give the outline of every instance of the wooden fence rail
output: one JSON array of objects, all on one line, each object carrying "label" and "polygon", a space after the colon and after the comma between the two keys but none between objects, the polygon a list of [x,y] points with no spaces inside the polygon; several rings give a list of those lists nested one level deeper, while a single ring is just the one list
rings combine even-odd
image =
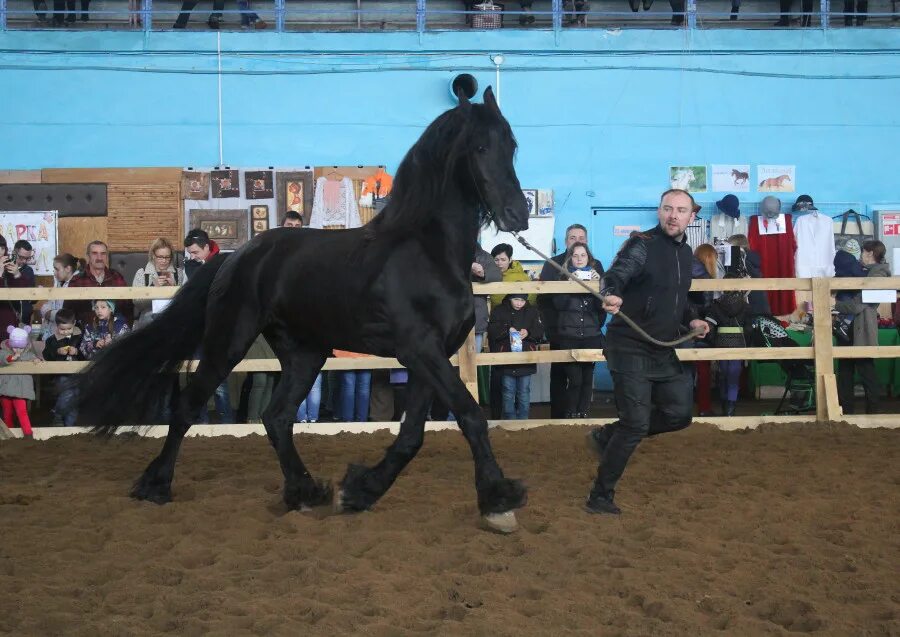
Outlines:
[{"label": "wooden fence rail", "polygon": [[[844,417],[838,404],[833,366],[836,358],[900,358],[900,346],[875,347],[867,346],[833,348],[831,324],[832,293],[837,290],[858,289],[900,289],[900,276],[886,278],[740,279],[694,280],[691,291],[763,290],[792,290],[812,293],[813,309],[827,308],[827,311],[814,311],[812,347],[764,348],[690,348],[675,350],[680,359],[686,361],[717,360],[814,360],[817,387],[815,419],[822,421],[842,419],[864,425],[900,424],[900,416],[860,416]],[[482,365],[506,365],[526,363],[574,362],[603,361],[602,349],[570,350],[547,350],[517,353],[475,353],[474,334],[470,334],[464,347],[450,359],[473,394],[477,396],[477,366]],[[170,299],[178,290],[166,287],[106,288],[0,288],[0,301],[13,300],[45,301],[50,300],[92,300],[99,297],[113,299]],[[576,283],[560,281],[473,284],[473,292],[478,295],[507,294],[516,292],[548,294],[583,293],[583,289]],[[18,362],[0,369],[0,374],[71,374],[83,370],[87,362]],[[402,367],[396,358],[365,357],[361,358],[333,358],[326,361],[325,370],[389,369]],[[233,370],[239,372],[276,372],[281,369],[277,360],[245,359]],[[704,418],[708,422],[730,427],[736,419]],[[196,370],[197,361],[186,361],[183,370],[188,372]],[[764,419],[743,417],[739,420],[748,424]],[[595,290],[599,290],[599,282],[588,282]],[[794,417],[796,421],[810,418]]]}]

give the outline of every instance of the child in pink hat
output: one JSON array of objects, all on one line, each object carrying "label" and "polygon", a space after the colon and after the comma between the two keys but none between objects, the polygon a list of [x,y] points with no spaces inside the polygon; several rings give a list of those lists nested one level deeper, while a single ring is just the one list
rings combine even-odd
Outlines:
[{"label": "child in pink hat", "polygon": [[[25,437],[31,438],[33,434],[28,414],[26,401],[35,399],[34,381],[32,375],[16,374],[2,374],[0,378],[0,406],[4,422],[12,428],[14,414]],[[7,327],[8,339],[4,340],[0,349],[0,364],[6,365],[20,361],[35,361],[37,356],[31,343],[30,334],[31,330],[30,326],[16,327],[11,325]]]}]

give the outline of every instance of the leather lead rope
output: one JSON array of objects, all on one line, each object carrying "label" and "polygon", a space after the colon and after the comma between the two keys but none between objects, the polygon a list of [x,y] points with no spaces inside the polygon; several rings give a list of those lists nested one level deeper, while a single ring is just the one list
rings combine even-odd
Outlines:
[{"label": "leather lead rope", "polygon": [[[683,336],[673,341],[662,341],[657,339],[650,335],[622,311],[620,311],[616,314],[629,326],[639,334],[642,338],[651,343],[661,347],[675,347],[696,338],[700,336],[700,331],[694,330]],[[602,301],[603,296],[589,287],[585,282],[575,277],[564,268],[533,246],[523,237],[516,232],[510,233],[527,249],[539,255],[545,262],[549,264],[570,280],[578,284],[593,296]]]}]

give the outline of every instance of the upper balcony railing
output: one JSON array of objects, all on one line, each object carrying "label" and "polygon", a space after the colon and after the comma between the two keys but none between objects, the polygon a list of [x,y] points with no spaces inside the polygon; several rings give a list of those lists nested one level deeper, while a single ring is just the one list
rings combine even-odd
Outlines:
[{"label": "upper balcony railing", "polygon": [[[731,28],[752,29],[785,28],[843,28],[900,26],[900,0],[774,0],[743,2],[736,0],[536,0],[526,9],[518,1],[465,3],[461,0],[232,0],[185,0],[80,0],[0,0],[0,29],[27,29],[168,30],[176,29],[201,30],[350,31],[411,31],[529,29],[561,31],[570,28],[671,28],[676,29]],[[791,6],[787,13],[781,13],[782,4]]]}]

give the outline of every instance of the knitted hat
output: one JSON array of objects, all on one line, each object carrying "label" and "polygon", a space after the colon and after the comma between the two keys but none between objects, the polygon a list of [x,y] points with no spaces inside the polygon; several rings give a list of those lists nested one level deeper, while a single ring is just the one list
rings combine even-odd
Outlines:
[{"label": "knitted hat", "polygon": [[840,251],[846,252],[850,254],[858,261],[861,257],[862,253],[862,249],[860,244],[858,240],[854,238],[848,238],[844,243],[840,249]]},{"label": "knitted hat", "polygon": [[727,194],[720,200],[715,203],[719,211],[737,220],[740,216],[739,201],[735,195],[731,194]]},{"label": "knitted hat", "polygon": [[6,328],[9,335],[9,347],[25,349],[30,343],[29,335],[31,331],[31,326],[19,327],[15,327],[11,325]]},{"label": "knitted hat", "polygon": [[509,300],[517,299],[526,300],[527,300],[528,295],[525,293],[513,293],[512,294],[508,294],[505,298]]},{"label": "knitted hat", "polygon": [[111,314],[114,315],[116,311],[116,301],[104,299],[99,299],[101,300],[96,300],[92,302],[92,309],[96,310],[97,303],[101,301],[107,304],[110,309]]}]

